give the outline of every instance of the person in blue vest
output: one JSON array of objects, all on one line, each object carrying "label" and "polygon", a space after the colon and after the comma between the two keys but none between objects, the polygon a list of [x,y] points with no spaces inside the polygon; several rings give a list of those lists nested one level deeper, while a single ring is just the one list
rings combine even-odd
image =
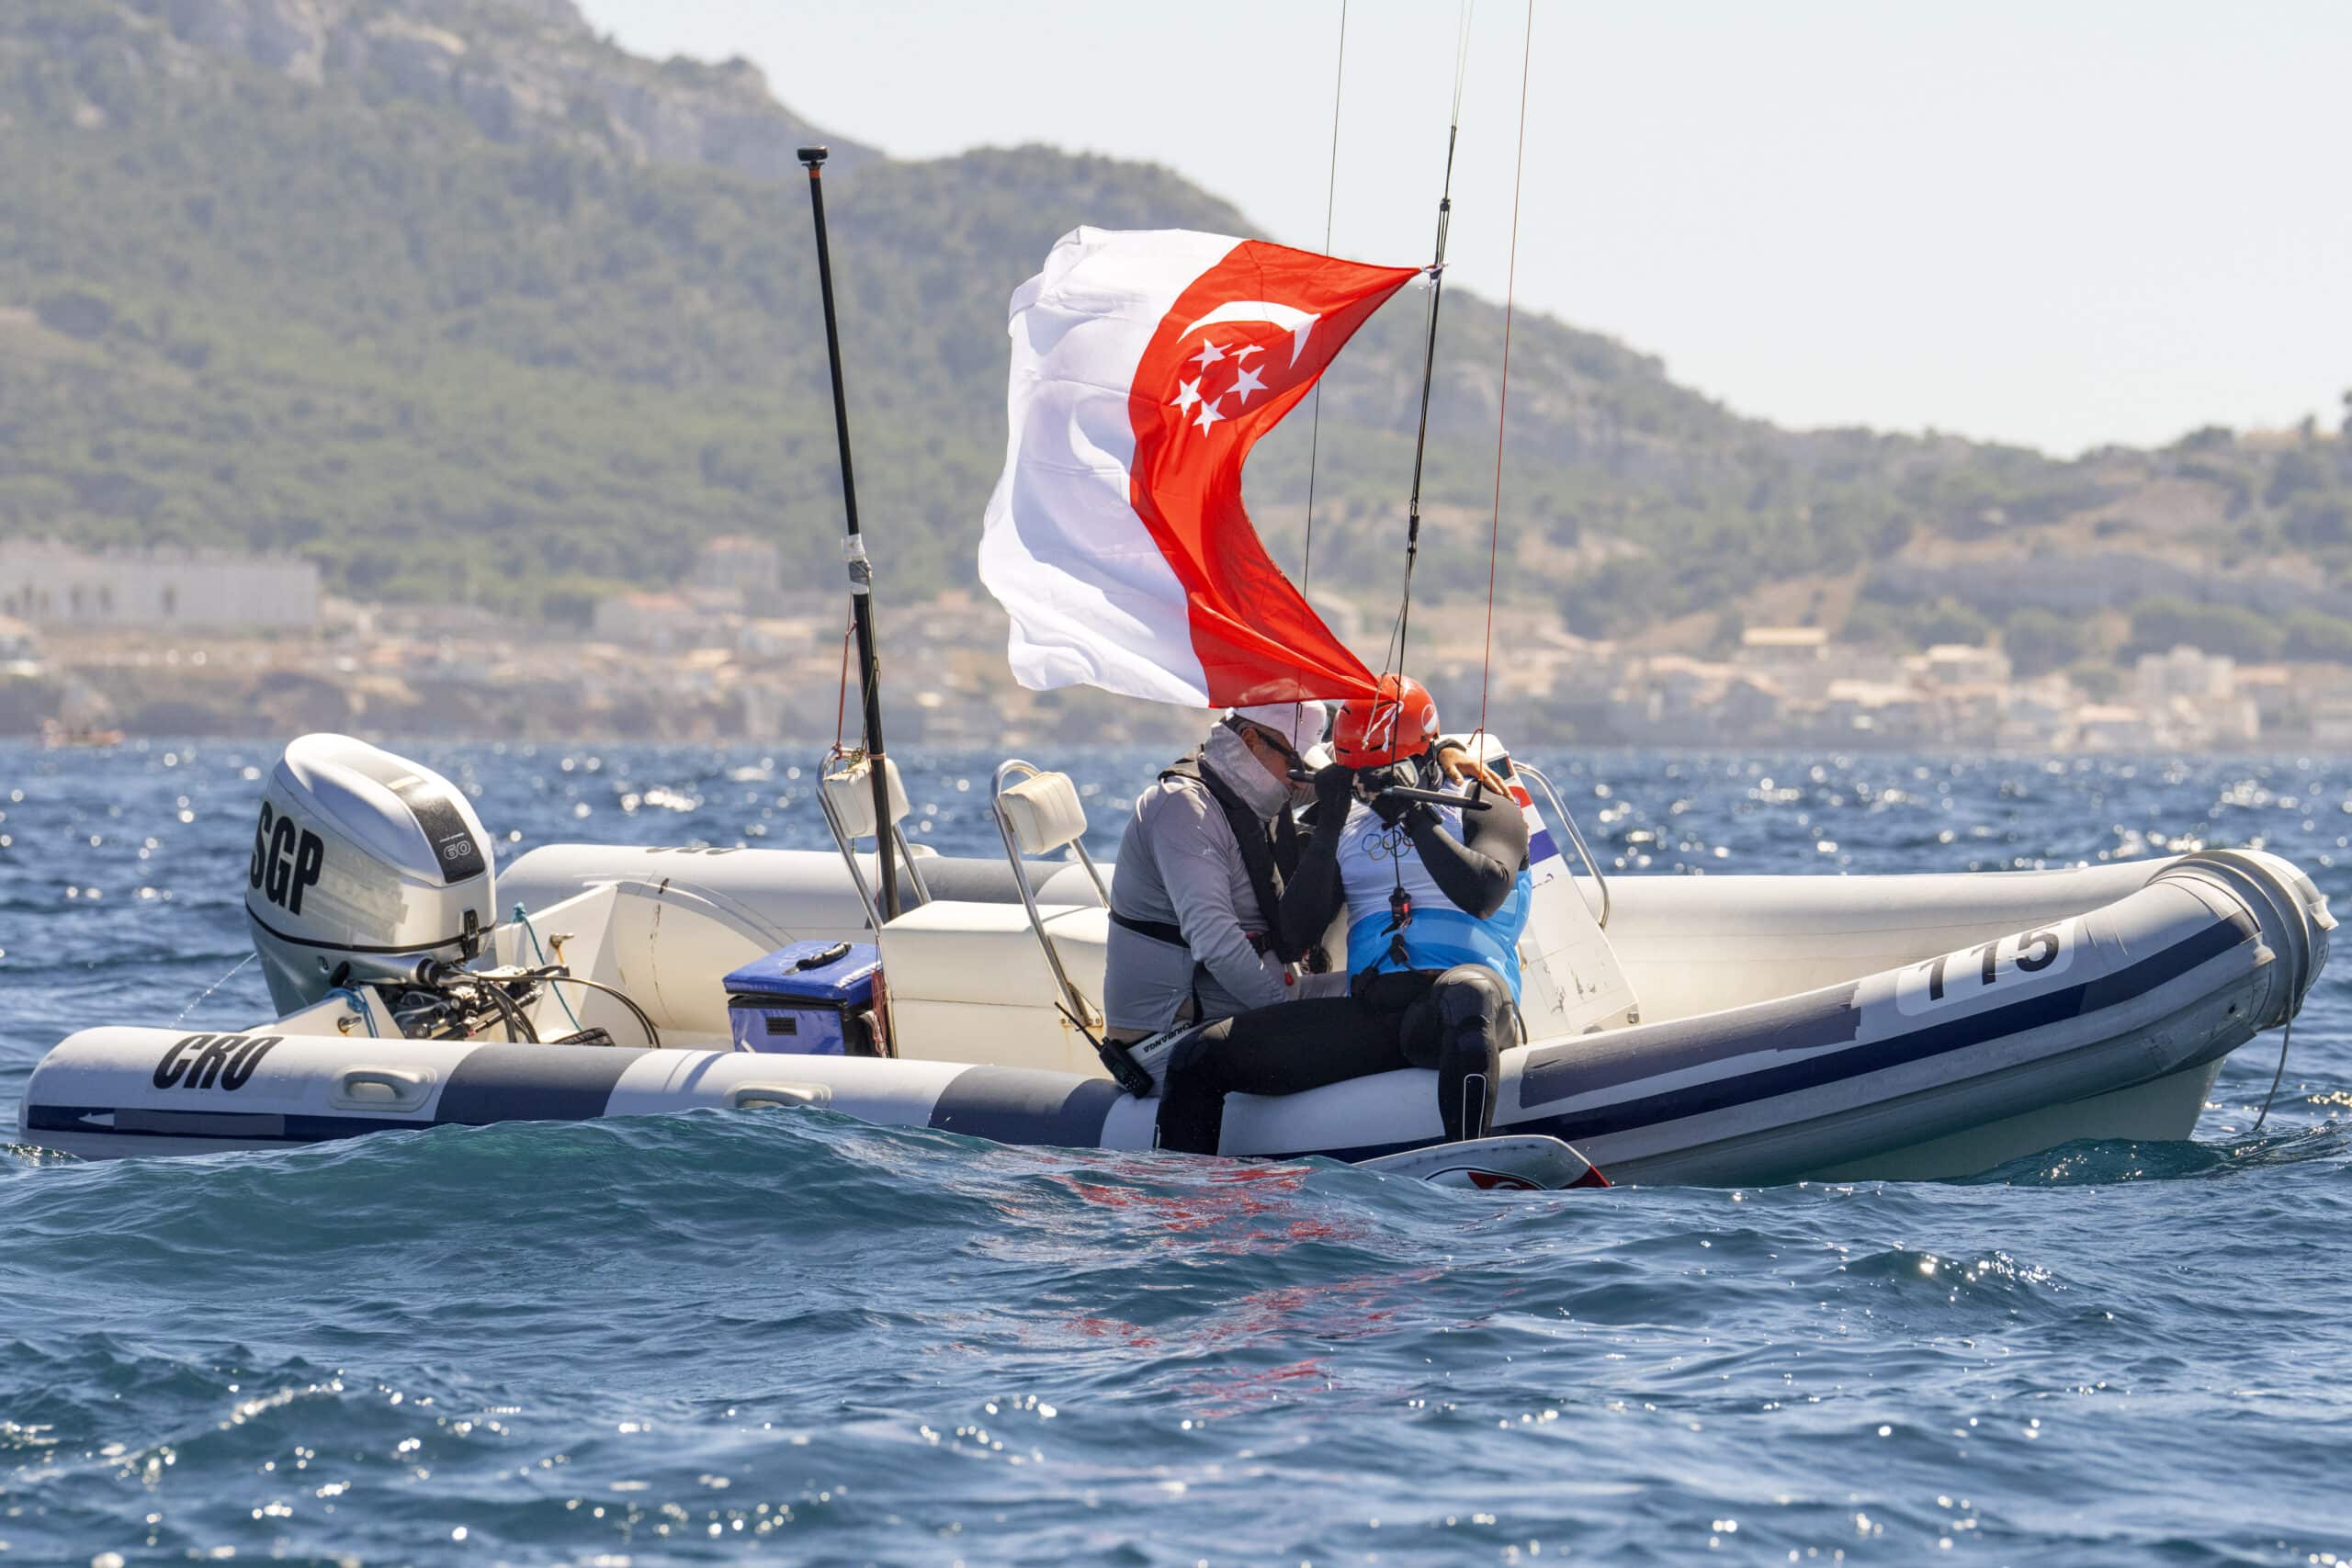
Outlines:
[{"label": "person in blue vest", "polygon": [[[1165,1065],[1158,1128],[1160,1147],[1195,1154],[1219,1153],[1225,1097],[1230,1092],[1281,1095],[1407,1066],[1437,1069],[1440,1119],[1450,1140],[1485,1136],[1493,1117],[1500,1051],[1517,1041],[1521,976],[1517,950],[1532,897],[1526,818],[1500,783],[1473,765],[1457,780],[1439,758],[1436,705],[1419,682],[1396,674],[1381,676],[1376,695],[1346,703],[1334,727],[1331,763],[1316,773],[1316,823],[1283,896],[1279,919],[1285,933],[1321,931],[1345,909],[1350,992],[1252,1010],[1208,1025],[1180,1042]],[[1461,806],[1440,806],[1394,793],[1400,786],[1459,797]]]}]

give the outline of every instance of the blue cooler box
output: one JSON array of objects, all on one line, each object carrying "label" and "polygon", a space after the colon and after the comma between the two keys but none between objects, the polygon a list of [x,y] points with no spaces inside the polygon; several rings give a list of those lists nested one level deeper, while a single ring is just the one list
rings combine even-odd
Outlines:
[{"label": "blue cooler box", "polygon": [[877,949],[872,944],[810,941],[792,943],[725,976],[733,1042],[739,1051],[846,1055],[853,1037],[860,1055],[871,1052],[870,1018],[879,964]]}]

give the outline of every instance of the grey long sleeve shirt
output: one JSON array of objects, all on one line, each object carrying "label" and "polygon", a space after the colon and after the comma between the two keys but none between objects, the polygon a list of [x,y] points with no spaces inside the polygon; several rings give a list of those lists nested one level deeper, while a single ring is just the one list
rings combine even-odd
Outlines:
[{"label": "grey long sleeve shirt", "polygon": [[[1104,1010],[1113,1030],[1156,1032],[1173,1024],[1194,990],[1194,962],[1206,966],[1197,989],[1204,1021],[1296,998],[1279,960],[1254,951],[1248,933],[1266,931],[1232,828],[1208,790],[1187,781],[1155,781],[1139,794],[1121,842],[1112,884],[1112,907],[1130,918],[1177,926],[1188,944],[1182,949],[1113,924],[1108,934]],[[1220,724],[1210,731],[1203,763],[1234,789],[1265,822],[1289,807],[1289,789],[1265,771],[1233,731]]]}]

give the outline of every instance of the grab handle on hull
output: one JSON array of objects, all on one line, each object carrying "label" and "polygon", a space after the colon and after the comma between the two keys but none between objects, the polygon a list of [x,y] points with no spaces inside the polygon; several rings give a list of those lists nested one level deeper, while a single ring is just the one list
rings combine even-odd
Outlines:
[{"label": "grab handle on hull", "polygon": [[336,1076],[329,1098],[332,1104],[340,1109],[383,1111],[411,1111],[422,1109],[430,1098],[435,1079],[431,1072],[420,1069],[357,1066],[345,1069]]},{"label": "grab handle on hull", "polygon": [[729,1092],[728,1104],[732,1109],[775,1109],[823,1108],[830,1105],[832,1096],[831,1087],[823,1085],[769,1083],[738,1085]]}]

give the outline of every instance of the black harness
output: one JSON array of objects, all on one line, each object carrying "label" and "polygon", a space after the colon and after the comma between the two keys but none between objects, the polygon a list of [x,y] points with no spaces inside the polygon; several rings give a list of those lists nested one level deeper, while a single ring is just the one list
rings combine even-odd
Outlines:
[{"label": "black harness", "polygon": [[[1255,950],[1288,964],[1306,959],[1310,969],[1319,973],[1320,949],[1311,944],[1288,945],[1281,939],[1280,907],[1285,881],[1297,868],[1300,852],[1295,824],[1290,810],[1279,811],[1272,825],[1263,823],[1232,786],[1204,763],[1201,750],[1165,768],[1158,776],[1160,782],[1180,781],[1203,786],[1219,807],[1235,839],[1265,931],[1246,933]],[[1173,946],[1190,948],[1182,929],[1174,923],[1130,918],[1114,908],[1109,919],[1130,931]],[[1195,990],[1204,965],[1195,962]]]}]

